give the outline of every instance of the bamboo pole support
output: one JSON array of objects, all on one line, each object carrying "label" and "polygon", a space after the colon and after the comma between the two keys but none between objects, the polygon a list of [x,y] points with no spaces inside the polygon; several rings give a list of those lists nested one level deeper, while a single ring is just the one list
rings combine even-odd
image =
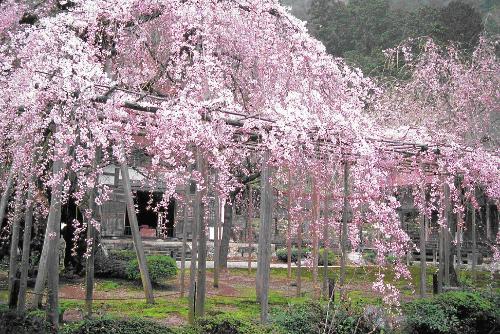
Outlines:
[{"label": "bamboo pole support", "polygon": [[26,301],[27,282],[28,276],[29,262],[30,252],[31,238],[33,218],[33,193],[30,188],[28,191],[26,203],[24,231],[23,236],[23,245],[21,265],[21,270],[20,285],[19,290],[17,311],[21,313],[25,311]]}]

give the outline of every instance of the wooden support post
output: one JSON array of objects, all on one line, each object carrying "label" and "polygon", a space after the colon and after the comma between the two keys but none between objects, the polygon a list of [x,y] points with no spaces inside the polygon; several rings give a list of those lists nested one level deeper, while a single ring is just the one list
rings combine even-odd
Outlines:
[{"label": "wooden support post", "polygon": [[97,231],[91,220],[96,217],[95,189],[89,190],[89,197],[88,206],[91,213],[90,219],[87,223],[87,254],[85,271],[86,287],[85,307],[86,311],[86,315],[89,319],[92,315],[93,294],[94,286],[94,269],[96,248],[97,246],[96,241],[96,237]]},{"label": "wooden support post", "polygon": [[202,155],[198,150],[197,155],[197,165],[198,171],[203,177],[205,184],[203,187],[198,187],[196,194],[196,207],[197,205],[195,220],[197,221],[198,229],[198,261],[196,293],[195,310],[195,317],[203,317],[205,310],[206,280],[206,267],[207,245],[207,233],[206,228],[204,199],[208,185],[208,179],[204,160]]},{"label": "wooden support post", "polygon": [[[11,228],[11,239],[9,261],[8,285],[9,301],[9,306],[13,308],[17,308],[17,302],[15,303],[11,302],[14,300],[17,300],[18,295],[18,291],[15,291],[14,286],[17,279],[18,265],[18,248],[20,232],[20,226],[23,195],[20,193],[16,193],[16,198],[14,211],[12,223]],[[20,188],[22,188],[20,184]]]},{"label": "wooden support post", "polygon": [[221,269],[227,270],[227,265],[229,250],[230,236],[232,228],[233,211],[234,207],[232,203],[231,204],[226,201],[224,211],[224,218],[222,234],[221,240],[220,251],[220,265]]},{"label": "wooden support post", "polygon": [[189,185],[186,185],[185,190],[185,195],[183,207],[183,213],[182,236],[182,242],[181,257],[180,280],[180,295],[182,299],[185,294],[185,266],[187,246],[187,232],[188,216],[189,194]]},{"label": "wooden support post", "polygon": [[5,218],[5,214],[7,209],[7,207],[11,193],[14,180],[14,171],[12,167],[10,168],[8,176],[4,191],[3,190],[2,196],[0,200],[0,225],[2,224]]},{"label": "wooden support post", "polygon": [[487,240],[492,240],[491,220],[491,208],[488,199],[486,201],[486,236]]},{"label": "wooden support post", "polygon": [[318,267],[319,245],[318,234],[319,212],[319,195],[317,187],[317,181],[315,177],[313,177],[312,202],[312,217],[311,221],[312,233],[312,257],[313,265],[312,269],[313,289],[316,293],[318,282]]},{"label": "wooden support post", "polygon": [[258,254],[258,260],[257,264],[258,268],[256,281],[258,286],[257,291],[260,295],[260,306],[261,310],[260,317],[261,323],[266,323],[268,319],[268,296],[270,267],[271,251],[270,238],[271,240],[272,212],[272,191],[270,183],[271,170],[268,163],[269,157],[269,151],[266,150],[263,155],[262,161],[261,184],[261,195],[260,218]]},{"label": "wooden support post", "polygon": [[26,307],[26,292],[28,285],[28,271],[30,263],[31,231],[33,227],[33,193],[31,189],[28,189],[28,195],[26,201],[26,210],[24,214],[24,222],[23,245],[23,253],[21,261],[21,279],[19,283],[19,294],[17,307],[17,311],[21,313],[25,311]]},{"label": "wooden support post", "polygon": [[[420,215],[420,246],[419,244],[420,250],[420,297],[424,299],[426,292],[426,242],[425,219],[425,212],[421,212]],[[423,198],[425,204],[425,192]]]},{"label": "wooden support post", "polygon": [[46,236],[48,237],[47,250],[47,278],[48,286],[47,303],[48,301],[47,317],[53,328],[57,331],[59,324],[59,300],[58,296],[59,286],[59,253],[58,248],[60,236],[61,206],[62,205],[61,201],[64,179],[64,175],[62,175],[64,167],[62,160],[57,160],[53,162],[53,175],[60,178],[51,190],[51,199],[47,224],[47,231]]},{"label": "wooden support post", "polygon": [[324,202],[324,207],[323,216],[324,220],[323,225],[323,284],[322,288],[323,296],[327,301],[330,297],[328,283],[328,255],[329,249],[328,244],[329,240],[328,235],[328,199],[325,191]]},{"label": "wooden support post", "polygon": [[[444,276],[444,286],[450,286],[450,268],[451,246],[451,217],[450,190],[449,186],[446,182],[444,186],[445,204],[445,214],[446,226],[443,230],[443,242]],[[441,254],[440,256],[440,263],[441,261]]]},{"label": "wooden support post", "polygon": [[291,177],[292,179],[290,168],[288,171],[288,191],[287,214],[287,276],[290,280],[292,276],[291,262],[292,258],[292,243],[291,238],[292,218],[291,212],[292,198],[292,186],[291,181],[292,183]]},{"label": "wooden support post", "polygon": [[[98,232],[92,222],[97,216],[97,206],[95,201],[96,189],[94,188],[89,191],[88,209],[90,210],[90,217],[86,217],[88,221],[87,226],[87,247],[91,247],[87,251],[85,272],[86,286],[86,297],[85,302],[86,314],[89,319],[92,315],[92,309],[94,285],[95,257],[97,246],[97,239],[96,237]],[[96,149],[95,158],[93,164],[94,170],[100,161],[100,148]],[[97,183],[98,179],[93,181]]]},{"label": "wooden support post", "polygon": [[472,213],[471,232],[472,236],[472,269],[471,267],[472,273],[472,278],[474,282],[476,281],[477,271],[476,273],[477,259],[477,250],[476,221],[476,210],[472,204],[470,206]]},{"label": "wooden support post", "polygon": [[198,259],[198,236],[199,224],[198,220],[200,215],[199,190],[199,186],[197,186],[195,198],[193,205],[193,218],[191,222],[192,240],[191,245],[192,243],[190,270],[189,288],[188,299],[188,321],[191,325],[194,323],[195,315],[196,289],[197,257]]},{"label": "wooden support post", "polygon": [[302,276],[302,233],[303,228],[301,224],[299,222],[297,229],[297,248],[296,279],[296,293],[297,297],[301,297]]},{"label": "wooden support post", "polygon": [[344,299],[345,295],[345,289],[344,285],[345,283],[346,269],[347,257],[348,235],[348,225],[347,227],[348,219],[348,211],[349,201],[348,203],[349,189],[348,183],[349,175],[349,165],[347,161],[344,161],[343,186],[343,200],[342,219],[341,238],[340,243],[341,245],[340,278],[341,298]]},{"label": "wooden support post", "polygon": [[129,173],[129,168],[126,162],[122,162],[120,165],[124,190],[124,193],[127,205],[127,211],[134,245],[140,271],[141,279],[147,303],[152,304],[154,303],[154,298],[152,286],[149,273],[147,266],[147,262],[138,225],[137,215],[136,214],[132,191]]},{"label": "wooden support post", "polygon": [[439,260],[438,275],[437,280],[438,278],[437,289],[438,293],[441,293],[442,291],[444,280],[444,271],[445,266],[444,257],[445,259],[444,252],[444,226],[440,226],[439,229],[439,253],[438,251]]},{"label": "wooden support post", "polygon": [[253,248],[252,239],[252,231],[253,209],[253,200],[252,189],[250,185],[247,186],[248,192],[248,203],[247,216],[248,214],[247,221],[247,232],[248,254],[248,273],[251,273],[252,255],[252,246]]},{"label": "wooden support post", "polygon": [[[214,224],[213,222],[214,230],[214,271],[213,288],[219,288],[220,266],[220,234],[219,236],[221,218],[220,215],[220,199],[217,190],[214,190],[214,196],[215,200],[214,207]],[[216,175],[216,185],[218,182],[218,178]]]}]

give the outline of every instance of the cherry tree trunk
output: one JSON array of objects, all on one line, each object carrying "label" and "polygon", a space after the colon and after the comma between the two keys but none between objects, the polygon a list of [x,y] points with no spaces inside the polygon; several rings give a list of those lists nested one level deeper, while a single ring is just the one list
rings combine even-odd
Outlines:
[{"label": "cherry tree trunk", "polygon": [[[57,330],[59,323],[59,300],[58,296],[59,284],[59,253],[58,248],[60,236],[61,206],[63,182],[64,177],[60,175],[61,179],[51,190],[51,199],[48,219],[47,224],[47,229],[46,238],[48,239],[47,244],[47,258],[46,267],[48,287],[47,300],[48,304],[47,313],[47,317],[52,326]],[[56,160],[53,164],[53,175],[60,174],[64,167],[62,160]]]},{"label": "cherry tree trunk", "polygon": [[346,270],[348,238],[348,230],[347,226],[348,220],[348,203],[349,189],[348,185],[349,171],[349,166],[348,161],[344,162],[343,185],[343,201],[342,218],[342,222],[340,244],[341,248],[340,275],[340,287],[342,291],[341,295],[344,297],[345,295],[344,286],[345,282]]},{"label": "cherry tree trunk", "polygon": [[23,241],[23,246],[21,264],[21,273],[19,289],[18,302],[17,310],[21,313],[25,311],[26,299],[27,284],[29,264],[30,250],[32,228],[33,218],[33,194],[31,190],[28,190],[26,210],[25,211]]},{"label": "cherry tree trunk", "polygon": [[487,198],[486,203],[486,234],[487,240],[491,240],[492,239],[491,222],[491,217],[490,204]]},{"label": "cherry tree trunk", "polygon": [[152,286],[149,273],[148,271],[146,258],[139,229],[132,192],[128,166],[124,161],[120,165],[124,190],[127,206],[127,211],[132,235],[137,258],[144,291],[147,303],[151,304],[154,303],[154,299]]},{"label": "cherry tree trunk", "polygon": [[9,304],[11,308],[17,308],[17,300],[18,292],[15,288],[15,282],[17,278],[18,266],[18,258],[17,254],[19,241],[20,231],[20,226],[23,195],[16,193],[16,197],[15,206],[11,228],[11,242],[10,246],[9,267],[8,282]]},{"label": "cherry tree trunk", "polygon": [[257,284],[257,293],[259,297],[260,305],[260,317],[261,323],[266,323],[268,319],[268,297],[270,268],[271,252],[271,245],[272,207],[272,191],[270,181],[271,171],[268,163],[269,157],[269,151],[265,151],[263,155],[261,179],[261,194],[260,215],[259,238],[258,249],[257,272],[256,282]]},{"label": "cherry tree trunk", "polygon": [[207,232],[205,218],[205,212],[204,199],[208,185],[208,181],[204,159],[199,151],[197,154],[197,167],[204,180],[205,184],[197,189],[196,198],[196,206],[197,206],[195,219],[199,227],[198,240],[198,265],[195,310],[195,317],[203,317],[205,312],[206,281],[206,269],[207,247]]}]

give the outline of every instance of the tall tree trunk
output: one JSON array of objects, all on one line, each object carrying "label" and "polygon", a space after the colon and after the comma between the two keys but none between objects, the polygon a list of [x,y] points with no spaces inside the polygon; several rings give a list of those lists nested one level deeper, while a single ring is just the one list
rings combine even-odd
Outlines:
[{"label": "tall tree trunk", "polygon": [[271,171],[268,163],[269,157],[269,151],[266,150],[263,155],[261,179],[261,199],[259,236],[257,269],[257,277],[256,281],[258,286],[261,286],[256,290],[260,295],[260,317],[261,323],[266,323],[268,318],[268,298],[271,250],[271,245],[272,207],[272,191],[270,183]]},{"label": "tall tree trunk", "polygon": [[51,232],[47,225],[44,236],[44,241],[41,254],[39,259],[38,266],[37,275],[34,289],[33,293],[34,295],[33,300],[33,304],[39,308],[43,307],[42,306],[42,297],[47,275],[47,264],[49,241],[50,237],[49,235]]},{"label": "tall tree trunk", "polygon": [[122,179],[127,206],[127,211],[132,235],[139,267],[143,287],[147,303],[152,304],[154,303],[154,296],[146,259],[141,236],[139,230],[131,186],[128,167],[125,161],[120,164]]},{"label": "tall tree trunk", "polygon": [[31,189],[28,189],[27,201],[26,202],[25,219],[23,238],[23,247],[21,265],[21,274],[19,290],[18,303],[17,310],[21,313],[25,311],[26,298],[27,284],[29,264],[30,252],[31,239],[33,216],[33,193]]},{"label": "tall tree trunk", "polygon": [[[17,302],[12,302],[16,300],[18,295],[18,291],[14,288],[17,277],[18,267],[18,258],[17,254],[19,241],[21,216],[23,196],[21,193],[16,193],[16,198],[11,230],[12,231],[11,236],[10,252],[9,261],[8,287],[9,299],[9,306],[13,308],[17,308]],[[21,189],[23,185],[19,184],[19,189]]]},{"label": "tall tree trunk", "polygon": [[348,229],[347,225],[348,221],[348,208],[349,204],[348,200],[349,192],[349,187],[348,183],[349,175],[349,165],[347,161],[344,162],[343,185],[343,200],[342,219],[341,238],[340,243],[341,247],[340,280],[339,280],[341,291],[341,295],[343,299],[345,296],[345,288],[344,286],[345,282],[346,270],[348,238]]},{"label": "tall tree trunk", "polygon": [[226,202],[224,210],[224,219],[222,235],[221,243],[220,248],[220,268],[227,269],[228,256],[229,252],[230,235],[232,227],[233,211],[233,205]]},{"label": "tall tree trunk", "polygon": [[199,227],[198,244],[198,262],[197,285],[195,311],[195,317],[204,317],[205,307],[206,283],[206,267],[207,245],[207,235],[205,217],[205,212],[204,199],[208,185],[207,173],[204,160],[202,155],[198,150],[197,155],[197,163],[198,171],[202,176],[205,183],[203,187],[197,189],[196,198],[196,204],[199,208],[195,211],[198,213],[195,218]]},{"label": "tall tree trunk", "polygon": [[[46,236],[48,237],[47,250],[47,260],[46,267],[48,286],[47,303],[48,301],[47,318],[57,332],[59,324],[59,300],[58,296],[59,284],[59,245],[60,233],[61,211],[61,198],[64,180],[64,176],[60,175],[60,180],[51,190],[51,199],[48,219],[47,224],[47,231]],[[64,167],[62,160],[53,161],[53,175],[61,174]]]}]

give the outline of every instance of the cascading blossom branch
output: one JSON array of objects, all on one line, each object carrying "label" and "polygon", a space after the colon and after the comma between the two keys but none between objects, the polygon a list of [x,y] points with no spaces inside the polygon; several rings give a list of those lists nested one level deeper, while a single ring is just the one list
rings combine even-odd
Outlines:
[{"label": "cascading blossom branch", "polygon": [[[391,131],[364,112],[374,90],[378,91],[373,82],[326,53],[323,45],[309,36],[303,23],[292,16],[275,0],[189,0],[91,1],[49,2],[34,8],[16,6],[14,18],[25,12],[38,18],[23,24],[19,20],[0,21],[0,37],[9,42],[0,49],[0,134],[0,158],[3,164],[19,170],[31,165],[24,180],[39,179],[44,188],[50,188],[66,177],[64,193],[81,205],[107,165],[126,161],[134,152],[142,151],[150,164],[137,167],[146,175],[150,186],[161,185],[165,190],[163,205],[175,194],[177,186],[194,179],[204,188],[212,186],[223,201],[242,183],[234,171],[247,171],[242,165],[256,151],[269,150],[271,165],[277,170],[290,170],[297,179],[292,214],[295,223],[303,222],[308,200],[306,178],[313,176],[323,197],[332,196],[337,214],[341,200],[340,165],[347,161],[353,166],[349,182],[352,186],[350,231],[351,243],[356,246],[358,228],[363,224],[373,225],[380,235],[376,239],[380,265],[387,265],[385,254],[397,256],[396,275],[410,278],[402,259],[410,240],[401,228],[395,211],[400,205],[386,180],[404,158],[397,155],[385,156],[370,138],[383,136]],[[386,115],[388,110],[440,112],[451,124],[474,104],[462,102],[451,109],[456,115],[442,112],[443,102],[432,106],[422,106],[407,91],[428,91],[420,80],[427,72],[437,77],[438,73],[431,70],[437,56],[429,45],[428,65],[416,66],[415,81],[399,87],[375,104],[376,116]],[[439,165],[442,170],[455,172],[466,161],[466,182],[488,182],[490,195],[498,195],[498,176],[481,168],[487,153],[465,157],[457,153],[462,145],[446,151],[447,162]],[[467,84],[475,80],[471,72],[450,65],[453,74],[460,75],[461,88],[453,101],[462,101],[467,95]],[[424,134],[440,143],[449,139],[427,119],[418,126],[418,135]],[[190,168],[196,160],[196,154],[200,155],[210,173],[217,174],[217,184],[207,184],[203,174]],[[480,99],[491,111],[496,102],[483,91],[475,90],[470,99]],[[374,287],[387,294],[386,300],[394,302],[395,289],[380,281]],[[96,203],[101,204],[108,199],[110,189],[99,184]],[[64,171],[54,176],[50,168],[57,159],[64,162]],[[399,126],[418,118],[412,117],[397,123],[391,114],[389,125]],[[485,75],[495,62],[477,62]],[[434,78],[431,92],[447,91]],[[490,76],[487,87],[495,87],[494,77]],[[318,216],[312,228],[320,232]],[[87,212],[87,222],[97,225]],[[461,138],[465,138],[465,127],[460,127]],[[280,182],[281,177],[275,177],[272,182]]]}]

